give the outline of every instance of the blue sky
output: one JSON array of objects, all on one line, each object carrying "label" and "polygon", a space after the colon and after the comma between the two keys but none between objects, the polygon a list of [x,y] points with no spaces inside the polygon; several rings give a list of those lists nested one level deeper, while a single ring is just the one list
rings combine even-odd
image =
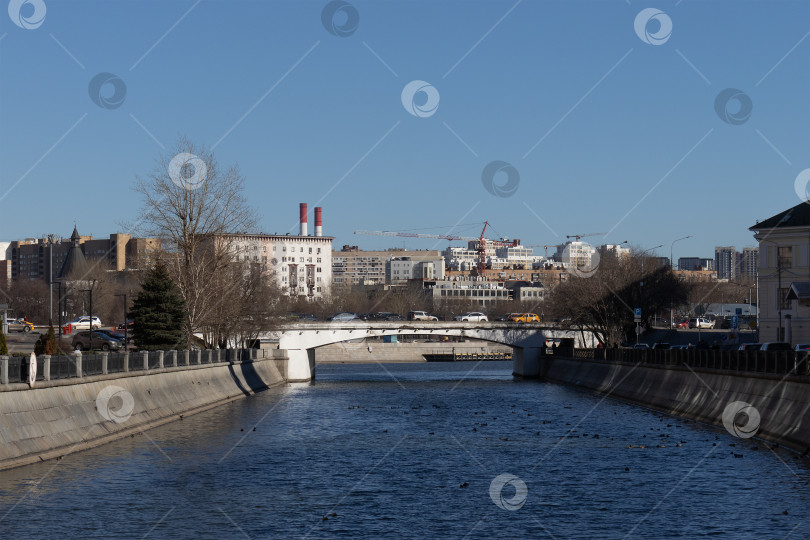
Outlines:
[{"label": "blue sky", "polygon": [[[69,233],[75,221],[81,233],[105,236],[136,216],[139,202],[132,188],[137,175],[148,175],[161,153],[169,155],[179,135],[214,149],[219,163],[239,165],[263,232],[295,232],[299,201],[324,206],[324,233],[336,237],[335,246],[442,248],[448,243],[352,235],[357,228],[447,233],[453,224],[472,224],[451,231],[474,237],[487,219],[499,234],[537,245],[562,243],[567,235],[610,231],[608,237],[589,237],[595,243],[625,241],[644,247],[665,244],[658,254],[669,256],[670,241],[693,234],[676,245],[675,256],[713,256],[714,245],[754,245],[748,226],[798,203],[793,180],[810,165],[810,38],[810,2],[589,1],[351,2],[333,19],[340,28],[345,12],[354,9],[360,18],[356,30],[343,37],[328,32],[321,19],[328,2],[168,1],[39,1],[47,10],[38,28],[22,29],[8,15],[0,18],[0,240]],[[402,104],[401,90],[414,79],[432,84],[440,98],[438,107],[424,118],[410,114]],[[103,109],[90,100],[87,84],[101,72],[113,73],[127,85],[121,106]],[[493,195],[482,184],[483,167],[495,160],[509,163],[519,175],[518,189],[509,197]],[[750,117],[735,125],[721,120],[714,99],[726,88],[739,89],[754,105]],[[672,22],[672,34],[656,45],[660,16],[648,22],[638,36],[633,21],[644,8],[655,8]],[[20,7],[30,26],[37,26],[35,4]],[[732,99],[725,110],[734,117],[740,104]],[[506,173],[495,176],[495,186],[506,183]]]}]

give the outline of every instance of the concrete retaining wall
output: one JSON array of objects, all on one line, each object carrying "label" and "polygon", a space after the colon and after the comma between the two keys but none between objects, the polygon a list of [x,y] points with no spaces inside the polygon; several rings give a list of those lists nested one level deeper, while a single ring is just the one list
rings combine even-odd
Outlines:
[{"label": "concrete retaining wall", "polygon": [[[0,393],[0,470],[58,457],[108,442],[195,413],[284,382],[286,361],[282,351],[274,351],[274,357],[252,361],[161,369],[148,372],[134,372],[37,383],[36,388],[28,389],[26,385],[14,385],[14,389]],[[117,387],[104,391],[112,397],[106,402],[97,399],[104,388]],[[131,413],[128,414],[127,396],[131,396]]]},{"label": "concrete retaining wall", "polygon": [[512,353],[511,347],[493,345],[486,342],[443,343],[382,343],[376,342],[346,343],[334,344],[315,348],[315,363],[404,363],[425,362],[424,354],[452,354],[454,350],[458,354],[498,353],[496,352]]},{"label": "concrete retaining wall", "polygon": [[731,402],[742,401],[754,406],[760,414],[761,422],[755,436],[804,452],[810,449],[810,382],[807,376],[756,374],[742,374],[717,370],[690,370],[685,367],[663,367],[589,360],[579,360],[556,357],[541,357],[540,374],[544,380],[572,385],[699,421],[722,426],[723,411]]}]

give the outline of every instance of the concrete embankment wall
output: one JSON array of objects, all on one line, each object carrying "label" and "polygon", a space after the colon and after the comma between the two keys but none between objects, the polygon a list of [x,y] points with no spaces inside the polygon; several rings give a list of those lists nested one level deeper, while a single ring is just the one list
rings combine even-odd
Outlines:
[{"label": "concrete embankment wall", "polygon": [[731,402],[742,401],[754,406],[759,413],[761,421],[756,436],[802,452],[810,450],[810,380],[805,376],[729,372],[720,370],[690,370],[685,367],[669,367],[551,357],[541,357],[540,375],[544,380],[572,385],[699,421],[723,426],[723,411]]},{"label": "concrete embankment wall", "polygon": [[494,345],[483,341],[477,342],[443,343],[385,343],[373,342],[351,343],[341,343],[315,348],[315,363],[395,363],[399,362],[408,363],[425,362],[425,354],[458,354],[512,353],[511,347]]},{"label": "concrete embankment wall", "polygon": [[[120,373],[37,383],[33,390],[22,384],[9,385],[0,394],[0,470],[58,457],[99,445],[195,413],[284,382],[286,361],[282,351],[273,351],[273,357],[241,362],[197,365],[140,372]],[[118,387],[104,391],[111,396],[106,403],[107,410],[99,411],[97,398],[104,389],[111,386]],[[131,396],[131,414],[128,415],[127,395]]]}]

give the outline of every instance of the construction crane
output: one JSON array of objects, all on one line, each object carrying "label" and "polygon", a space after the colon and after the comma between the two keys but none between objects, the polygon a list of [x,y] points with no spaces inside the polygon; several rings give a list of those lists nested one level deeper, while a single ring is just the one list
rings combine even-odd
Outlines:
[{"label": "construction crane", "polygon": [[545,250],[545,258],[548,259],[548,248],[550,247],[557,248],[562,247],[565,245],[563,244],[559,245],[543,245],[543,246]]},{"label": "construction crane", "polygon": [[440,239],[452,241],[478,241],[478,262],[477,266],[478,276],[483,276],[486,268],[486,248],[487,244],[499,247],[516,247],[520,245],[520,239],[508,240],[489,240],[485,238],[486,229],[490,224],[486,221],[479,237],[469,237],[450,235],[428,234],[390,231],[355,231],[354,234],[405,237],[413,238]]},{"label": "construction crane", "polygon": [[597,232],[595,233],[590,233],[574,235],[568,235],[565,237],[569,239],[571,238],[575,238],[577,242],[578,241],[582,238],[590,236],[603,235],[607,234],[608,233],[601,232]]}]

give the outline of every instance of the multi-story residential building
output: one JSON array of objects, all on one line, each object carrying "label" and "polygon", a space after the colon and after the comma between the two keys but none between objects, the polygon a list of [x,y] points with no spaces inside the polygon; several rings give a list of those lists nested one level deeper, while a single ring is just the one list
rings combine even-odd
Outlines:
[{"label": "multi-story residential building", "polygon": [[564,267],[569,268],[590,269],[594,255],[597,251],[595,247],[585,242],[577,241],[569,241],[564,244],[557,246],[557,250],[552,259],[561,263]]},{"label": "multi-story residential building", "polygon": [[322,211],[320,207],[315,207],[315,235],[307,235],[307,203],[300,203],[300,226],[299,235],[235,234],[224,236],[230,244],[229,249],[233,251],[237,260],[259,264],[266,270],[267,274],[284,293],[293,296],[301,296],[311,300],[322,298],[328,295],[332,284],[332,242],[335,238],[322,235]]},{"label": "multi-story residential building", "polygon": [[440,257],[432,260],[426,260],[414,259],[410,257],[394,257],[387,261],[386,273],[389,276],[388,283],[394,285],[407,283],[410,280],[443,280],[445,276],[444,258]]},{"label": "multi-story residential building", "polygon": [[739,273],[741,277],[754,278],[756,277],[759,261],[759,251],[758,247],[744,247],[741,254],[740,253],[738,268],[739,266]]},{"label": "multi-story residential building", "polygon": [[750,227],[759,243],[758,291],[759,323],[759,342],[786,341],[793,343],[810,343],[810,205],[803,202]]},{"label": "multi-story residential building", "polygon": [[[402,249],[393,249],[385,251],[364,251],[355,246],[344,245],[341,251],[332,251],[332,274],[333,284],[337,287],[348,287],[356,285],[377,285],[393,283],[392,267],[390,263],[393,259],[408,260],[414,263],[437,261],[442,258],[438,250],[411,251]],[[403,268],[396,267],[396,271],[403,272],[408,264],[402,263]],[[398,278],[407,275],[403,273],[395,274]],[[444,266],[442,265],[441,273],[443,279]],[[434,267],[434,273],[438,270]],[[401,282],[401,278],[396,281]]]},{"label": "multi-story residential building", "polygon": [[95,239],[91,236],[80,236],[75,226],[70,238],[51,237],[10,242],[9,257],[11,264],[11,277],[14,281],[23,279],[52,281],[57,279],[66,257],[74,243],[78,245],[85,257],[102,270],[121,271],[138,267],[162,246],[160,240],[153,238],[134,238],[129,234],[118,233],[109,235],[107,239]]},{"label": "multi-story residential building", "polygon": [[717,246],[715,249],[715,267],[719,280],[734,280],[737,276],[737,252],[734,246]]}]

